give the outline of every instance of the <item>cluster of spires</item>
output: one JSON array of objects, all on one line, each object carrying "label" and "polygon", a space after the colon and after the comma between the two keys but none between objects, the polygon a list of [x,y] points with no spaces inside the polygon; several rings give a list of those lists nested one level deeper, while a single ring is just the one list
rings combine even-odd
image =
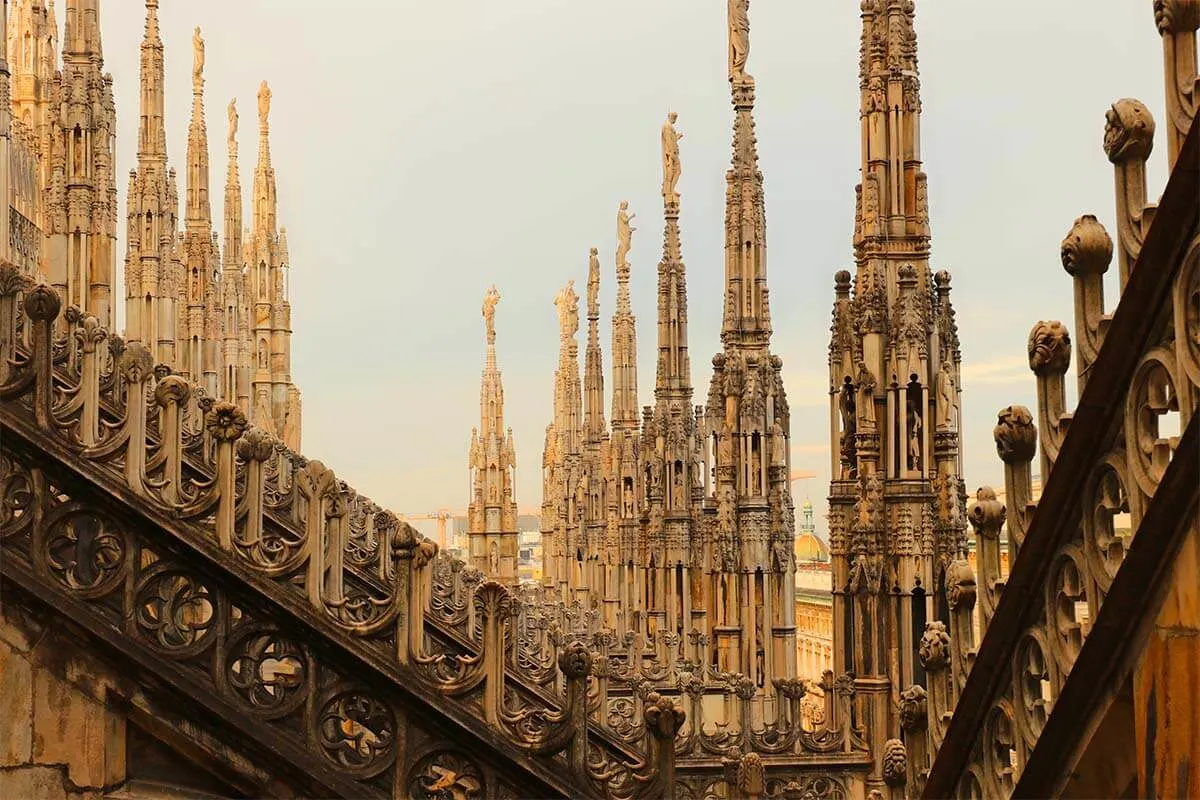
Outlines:
[{"label": "cluster of spires", "polygon": [[[722,348],[713,358],[713,376],[706,406],[694,405],[688,340],[687,273],[680,244],[679,139],[673,112],[662,127],[664,235],[657,287],[657,352],[654,403],[638,410],[635,320],[630,307],[630,238],[634,230],[626,202],[617,211],[616,308],[612,320],[613,382],[609,425],[604,416],[604,369],[599,334],[600,252],[590,248],[586,294],[587,334],[581,380],[578,347],[579,299],[572,280],[556,296],[561,346],[554,384],[554,417],[547,429],[543,460],[543,590],[548,598],[582,604],[597,610],[607,627],[622,635],[631,632],[666,641],[684,658],[694,658],[710,640],[714,668],[744,674],[769,693],[772,677],[795,672],[793,510],[789,484],[788,411],[779,358],[770,352],[770,318],[767,298],[764,201],[753,130],[754,79],[744,71],[749,51],[747,0],[729,0],[730,80],[735,117],[732,163],[727,175],[725,297]],[[516,554],[516,530],[478,529],[472,517],[471,537],[496,542],[500,552]],[[515,582],[515,568],[492,573],[493,562],[481,558],[473,564],[500,579]],[[498,381],[490,384],[485,369],[483,408],[497,400]],[[489,369],[493,362],[491,321],[485,304],[489,335]]]},{"label": "cluster of spires", "polygon": [[[166,150],[164,52],[158,17],[159,0],[146,0],[145,33],[141,44],[138,155],[128,182],[125,340],[145,343],[158,361],[201,386],[208,396],[239,404],[254,424],[299,449],[301,415],[300,394],[290,375],[291,315],[288,288],[289,261],[285,230],[278,228],[276,187],[269,146],[270,89],[264,81],[258,91],[258,162],[254,173],[251,226],[243,231],[242,196],[237,159],[237,109],[230,102],[223,244],[214,231],[210,197],[208,141],[204,102],[204,43],[198,27],[193,37],[192,111],[188,137],[182,231],[175,169],[169,167]],[[13,218],[1,233],[18,268],[55,286],[66,302],[113,328],[112,294],[116,257],[115,115],[111,75],[104,74],[100,30],[100,0],[66,0],[62,69],[57,69],[57,24],[52,0],[14,0],[7,40],[12,89]]]}]

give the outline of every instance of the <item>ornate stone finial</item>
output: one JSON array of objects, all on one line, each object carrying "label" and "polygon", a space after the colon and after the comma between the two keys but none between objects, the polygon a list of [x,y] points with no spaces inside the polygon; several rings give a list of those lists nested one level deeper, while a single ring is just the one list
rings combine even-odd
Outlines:
[{"label": "ornate stone finial", "polygon": [[244,414],[237,405],[230,403],[219,403],[213,407],[206,424],[207,430],[215,440],[223,442],[232,442],[241,437],[247,427],[247,420]]},{"label": "ornate stone finial", "polygon": [[667,119],[662,127],[661,136],[663,167],[663,173],[662,194],[666,203],[677,203],[679,198],[676,188],[681,172],[678,142],[682,139],[683,135],[677,132],[674,126],[678,115],[672,111],[667,114]]},{"label": "ornate stone finial", "polygon": [[593,660],[593,656],[584,642],[576,640],[568,644],[558,658],[559,669],[568,680],[585,678],[591,670]]},{"label": "ornate stone finial", "polygon": [[1071,343],[1068,330],[1061,321],[1040,321],[1032,327],[1028,342],[1029,367],[1037,376],[1064,375],[1069,366],[1071,354]]},{"label": "ornate stone finial", "polygon": [[154,397],[156,404],[162,407],[166,407],[171,404],[180,405],[185,402],[191,394],[191,388],[187,381],[176,375],[169,375],[159,381],[155,388]]},{"label": "ornate stone finial", "polygon": [[841,295],[850,293],[852,276],[848,270],[840,270],[835,275],[835,290],[837,294]]},{"label": "ornate stone finial", "polygon": [[266,80],[261,82],[257,95],[260,130],[266,130],[268,126],[268,120],[272,93]]},{"label": "ornate stone finial", "polygon": [[1200,26],[1200,0],[1154,0],[1153,7],[1156,26],[1161,35],[1165,35],[1196,31]]},{"label": "ornate stone finial", "polygon": [[901,727],[906,731],[915,731],[924,726],[927,720],[927,695],[925,689],[918,683],[900,693],[900,703],[899,716]]},{"label": "ornate stone finial", "polygon": [[560,338],[564,340],[572,338],[578,330],[578,297],[573,288],[574,281],[572,279],[558,294],[554,302],[558,312],[560,327]]},{"label": "ornate stone finial", "polygon": [[1103,274],[1107,271],[1113,255],[1113,241],[1104,227],[1094,215],[1086,214],[1076,219],[1067,235],[1061,243],[1060,252],[1063,268],[1074,277],[1089,274]]},{"label": "ornate stone finial", "polygon": [[1000,458],[1007,464],[1027,463],[1032,460],[1036,450],[1037,438],[1037,429],[1033,422],[1033,418],[1028,408],[1018,405],[1011,405],[998,413],[998,422],[993,431],[993,435]]},{"label": "ornate stone finial", "polygon": [[976,581],[974,573],[968,561],[964,560],[956,560],[951,562],[947,569],[946,576],[946,584],[947,602],[950,609],[955,610],[961,605],[968,609],[973,606],[976,595]]},{"label": "ornate stone finial", "polygon": [[244,436],[238,440],[236,450],[238,456],[245,462],[255,461],[260,462],[266,461],[275,451],[276,440],[265,431],[257,427],[249,427]]},{"label": "ornate stone finial", "polygon": [[35,287],[27,292],[24,297],[23,304],[24,312],[28,318],[34,321],[54,320],[58,315],[62,305],[59,295],[51,288],[43,284]]},{"label": "ornate stone finial", "polygon": [[939,620],[926,622],[925,631],[919,643],[919,658],[925,670],[935,670],[945,667],[949,661],[950,649],[950,638],[946,630],[945,624]]},{"label": "ornate stone finial", "polygon": [[749,20],[748,16],[749,0],[728,0],[728,13],[727,17],[729,41],[729,79],[731,83],[747,83],[754,80],[745,70],[750,48],[749,39]]},{"label": "ornate stone finial", "polygon": [[889,786],[896,787],[904,785],[907,781],[907,765],[906,750],[903,742],[899,739],[890,739],[885,742],[883,757],[882,772],[884,780]]},{"label": "ornate stone finial", "polygon": [[1115,164],[1129,160],[1147,160],[1152,152],[1155,129],[1155,121],[1146,106],[1136,99],[1126,98],[1115,102],[1105,114],[1106,121],[1103,144],[1105,152],[1111,162]]},{"label": "ornate stone finial", "polygon": [[203,70],[205,62],[205,45],[201,35],[201,29],[198,25],[194,30],[193,37],[193,87],[196,94],[200,93],[203,83]]},{"label": "ornate stone finial", "polygon": [[236,107],[236,98],[230,100],[227,108],[228,122],[228,135],[227,142],[230,153],[236,149],[236,138],[238,130],[239,117]]},{"label": "ornate stone finial", "polygon": [[482,308],[482,313],[485,323],[486,339],[488,344],[494,344],[495,340],[495,327],[494,323],[496,306],[500,300],[501,296],[494,284],[485,295]]},{"label": "ornate stone finial", "polygon": [[978,489],[976,493],[976,504],[969,512],[969,520],[976,533],[977,537],[997,538],[1005,520],[1006,506],[998,501],[996,491],[987,485]]},{"label": "ornate stone finial", "polygon": [[647,730],[660,741],[669,741],[675,738],[686,719],[686,712],[669,697],[662,696],[656,692],[649,692],[644,701],[645,705],[644,716]]}]

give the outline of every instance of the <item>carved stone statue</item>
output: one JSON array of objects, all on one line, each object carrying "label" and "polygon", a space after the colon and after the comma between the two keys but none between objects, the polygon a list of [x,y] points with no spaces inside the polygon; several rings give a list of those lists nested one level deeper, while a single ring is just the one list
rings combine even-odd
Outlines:
[{"label": "carved stone statue", "polygon": [[494,323],[496,306],[501,298],[500,294],[494,284],[485,295],[482,308],[482,312],[485,322],[486,335],[488,344],[493,344],[495,340],[495,330]]},{"label": "carved stone statue", "polygon": [[598,312],[599,274],[600,272],[597,248],[591,247],[589,253],[589,274],[587,288],[587,303],[589,316]]},{"label": "carved stone statue", "polygon": [[560,326],[560,336],[565,339],[573,337],[578,329],[578,297],[573,288],[574,281],[572,279],[557,296],[554,302],[558,311]]},{"label": "carved stone statue", "polygon": [[745,71],[746,64],[749,52],[749,25],[748,12],[749,0],[728,0],[729,65],[729,78],[731,82],[743,82],[750,77]]},{"label": "carved stone statue", "polygon": [[201,37],[201,30],[198,25],[194,30],[193,39],[193,53],[194,57],[193,66],[193,83],[197,92],[202,83],[202,74],[205,62],[205,47],[203,39]]},{"label": "carved stone statue", "polygon": [[674,126],[678,115],[674,112],[669,112],[661,132],[661,138],[663,162],[663,180],[662,191],[664,198],[668,201],[678,201],[678,195],[675,188],[681,173],[678,142],[683,138],[682,134],[677,133]]},{"label": "carved stone statue", "polygon": [[231,149],[236,146],[236,138],[238,130],[239,117],[236,107],[236,99],[232,99],[229,104],[227,110],[229,124],[228,127],[228,144]]},{"label": "carved stone statue", "polygon": [[951,373],[949,360],[943,360],[941,367],[935,379],[935,391],[937,407],[936,430],[956,431],[958,422],[957,401],[954,381]]},{"label": "carved stone statue", "polygon": [[268,123],[272,93],[265,79],[261,84],[257,95],[258,105],[258,110],[260,126],[265,127]]},{"label": "carved stone statue", "polygon": [[630,226],[631,220],[637,215],[628,213],[628,201],[621,201],[617,217],[617,239],[616,262],[619,267],[627,267],[627,255],[631,247],[631,240],[632,232],[637,229]]},{"label": "carved stone statue", "polygon": [[922,423],[921,415],[917,409],[910,408],[908,412],[908,426],[909,430],[908,443],[908,467],[912,470],[917,470],[921,468],[921,460],[920,456]]},{"label": "carved stone statue", "polygon": [[861,397],[857,405],[859,417],[867,428],[873,428],[876,422],[875,413],[874,392],[877,384],[874,376],[864,361],[859,361],[858,368],[858,391]]}]

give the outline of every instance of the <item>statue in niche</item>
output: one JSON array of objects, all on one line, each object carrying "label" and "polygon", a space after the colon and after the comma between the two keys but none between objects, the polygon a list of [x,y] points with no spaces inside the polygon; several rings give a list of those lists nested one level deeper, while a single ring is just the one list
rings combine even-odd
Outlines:
[{"label": "statue in niche", "polygon": [[257,95],[258,105],[258,110],[260,126],[265,127],[268,123],[268,119],[270,108],[272,93],[265,79],[261,84]]},{"label": "statue in niche", "polygon": [[674,487],[674,504],[675,509],[679,509],[683,508],[685,504],[684,499],[684,479],[682,469],[675,474]]},{"label": "statue in niche", "polygon": [[500,294],[494,284],[488,291],[485,296],[482,308],[482,312],[485,322],[486,337],[488,345],[495,343],[495,330],[494,323],[496,306],[501,298]]},{"label": "statue in niche", "polygon": [[733,439],[731,427],[727,418],[723,424],[721,433],[719,434],[717,448],[717,457],[716,461],[717,465],[728,467],[733,465]]},{"label": "statue in niche", "polygon": [[950,367],[950,363],[947,359],[942,361],[941,367],[935,379],[935,392],[937,407],[936,430],[956,431],[958,422],[956,389]]},{"label": "statue in niche", "polygon": [[628,201],[622,200],[620,204],[617,216],[617,239],[616,262],[618,267],[628,267],[627,256],[631,246],[632,232],[636,230],[630,224],[636,214],[628,214]]},{"label": "statue in niche", "polygon": [[500,564],[498,545],[496,542],[492,542],[490,547],[489,564],[489,569],[492,576],[495,576],[499,574]]},{"label": "statue in niche", "polygon": [[227,143],[232,150],[236,145],[236,138],[238,130],[239,118],[236,106],[236,99],[232,99],[229,103],[227,108],[228,124],[228,136]]},{"label": "statue in niche", "polygon": [[631,518],[634,514],[634,500],[631,482],[624,483],[622,498],[622,516],[625,518]]},{"label": "statue in niche", "polygon": [[202,82],[202,74],[205,62],[205,47],[203,39],[201,37],[201,30],[198,25],[194,30],[193,39],[193,53],[194,57],[193,68],[193,80],[194,86],[198,89]]},{"label": "statue in niche", "polygon": [[909,430],[908,445],[908,469],[913,470],[919,470],[921,466],[920,452],[922,423],[921,416],[918,409],[910,408],[908,412],[908,426]]},{"label": "statue in niche", "polygon": [[858,390],[861,396],[857,409],[864,424],[864,429],[874,429],[875,423],[875,409],[874,392],[877,386],[875,377],[863,360],[858,362]]},{"label": "statue in niche", "polygon": [[761,473],[761,448],[757,448],[751,447],[751,495],[758,496],[762,494]]},{"label": "statue in niche", "polygon": [[737,83],[745,83],[750,77],[745,71],[749,50],[749,25],[748,12],[749,0],[728,0],[729,67],[729,81]]},{"label": "statue in niche", "polygon": [[787,463],[787,452],[786,439],[781,424],[777,420],[772,424],[771,435],[772,454],[771,461],[772,466],[785,467]]},{"label": "statue in niche", "polygon": [[661,136],[663,167],[663,178],[662,193],[666,201],[671,202],[678,201],[678,194],[675,189],[681,173],[678,143],[684,136],[676,132],[674,125],[677,119],[677,114],[673,111],[668,113],[667,120],[662,127]]}]

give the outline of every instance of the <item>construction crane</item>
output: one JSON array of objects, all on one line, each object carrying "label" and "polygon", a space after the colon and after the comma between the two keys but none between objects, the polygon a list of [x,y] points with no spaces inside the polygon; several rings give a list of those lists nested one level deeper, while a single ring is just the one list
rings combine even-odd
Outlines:
[{"label": "construction crane", "polygon": [[443,508],[424,514],[396,514],[400,519],[407,522],[425,520],[437,520],[437,543],[440,549],[448,548],[447,523],[454,515],[450,509]]}]

